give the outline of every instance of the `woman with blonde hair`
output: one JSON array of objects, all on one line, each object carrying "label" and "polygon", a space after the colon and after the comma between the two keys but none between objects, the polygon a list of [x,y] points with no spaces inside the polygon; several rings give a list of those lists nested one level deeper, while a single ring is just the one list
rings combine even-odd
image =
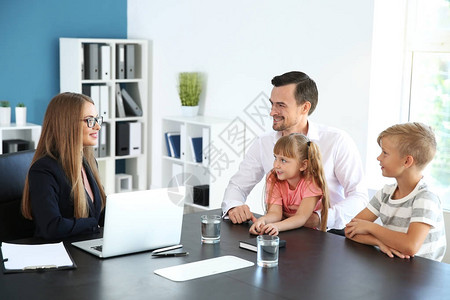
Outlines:
[{"label": "woman with blonde hair", "polygon": [[313,143],[305,135],[294,133],[289,135],[281,137],[274,146],[274,159],[273,168],[268,174],[266,178],[266,214],[258,219],[253,220],[254,222],[250,229],[250,233],[259,235],[263,234],[276,235],[281,231],[302,227],[313,213],[320,210],[321,218],[320,230],[326,231],[329,202],[328,190],[323,169],[321,155],[317,144]]},{"label": "woman with blonde hair", "polygon": [[93,148],[97,143],[98,135],[103,119],[98,116],[94,103],[88,96],[74,93],[60,93],[50,101],[44,118],[41,136],[25,182],[22,203],[22,213],[25,218],[34,220],[36,227],[35,236],[50,239],[61,239],[77,234],[97,231],[106,199],[105,193],[101,184],[96,162],[93,152]]}]

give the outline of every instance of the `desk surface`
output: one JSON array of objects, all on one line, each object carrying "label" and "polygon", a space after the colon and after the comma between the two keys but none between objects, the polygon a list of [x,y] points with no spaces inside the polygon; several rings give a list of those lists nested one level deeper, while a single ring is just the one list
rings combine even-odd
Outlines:
[{"label": "desk surface", "polygon": [[[219,299],[366,299],[450,299],[450,265],[417,257],[410,260],[392,259],[372,247],[355,243],[340,236],[304,228],[281,233],[280,237],[288,242],[285,248],[280,249],[278,267],[270,269],[261,268],[256,265],[256,253],[238,248],[239,240],[249,238],[248,225],[233,225],[229,220],[222,221],[220,244],[210,245],[202,245],[200,241],[200,213],[184,215],[182,238],[181,242],[190,254],[185,257],[153,258],[146,252],[101,260],[70,245],[70,241],[66,241],[66,246],[79,268],[73,270],[69,270],[11,274],[0,274],[0,299],[183,299],[210,299],[214,295]],[[183,282],[173,282],[155,274],[153,270],[224,255],[232,255],[254,262],[256,266]],[[24,240],[20,242],[33,242],[33,240]]]}]

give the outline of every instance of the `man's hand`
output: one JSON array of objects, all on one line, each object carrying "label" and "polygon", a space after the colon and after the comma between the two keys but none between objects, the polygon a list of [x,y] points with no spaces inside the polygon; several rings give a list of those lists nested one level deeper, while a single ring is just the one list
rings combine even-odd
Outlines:
[{"label": "man's hand", "polygon": [[304,227],[313,228],[319,228],[320,226],[320,219],[317,213],[313,212],[304,225]]},{"label": "man's hand", "polygon": [[233,224],[237,224],[236,223],[240,224],[245,222],[251,219],[254,223],[257,219],[254,217],[249,208],[248,205],[242,205],[230,209],[228,212],[228,215]]}]

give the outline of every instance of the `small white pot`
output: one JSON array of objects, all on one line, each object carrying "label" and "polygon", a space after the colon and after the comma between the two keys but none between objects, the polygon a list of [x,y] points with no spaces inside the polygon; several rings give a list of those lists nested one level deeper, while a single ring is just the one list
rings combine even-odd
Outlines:
[{"label": "small white pot", "polygon": [[199,106],[181,106],[182,111],[182,115],[188,117],[193,117],[198,115]]},{"label": "small white pot", "polygon": [[11,121],[11,107],[0,107],[0,125],[10,125]]},{"label": "small white pot", "polygon": [[15,111],[16,123],[18,125],[26,125],[27,108],[25,107],[15,107]]}]

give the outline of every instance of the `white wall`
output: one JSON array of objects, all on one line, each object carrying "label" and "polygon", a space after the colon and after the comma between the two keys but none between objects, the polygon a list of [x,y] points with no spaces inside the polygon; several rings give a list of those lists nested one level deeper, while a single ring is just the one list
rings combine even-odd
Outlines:
[{"label": "white wall", "polygon": [[366,155],[366,145],[373,10],[373,1],[347,0],[342,1],[328,0],[317,1],[303,0],[289,0],[279,1],[263,0],[243,1],[231,0],[223,2],[202,0],[151,0],[128,0],[128,37],[152,40],[153,49],[151,107],[152,156],[150,163],[152,186],[160,186],[161,162],[161,116],[180,114],[179,102],[176,87],[176,73],[183,71],[200,71],[207,74],[207,86],[201,106],[201,114],[231,118],[242,115],[242,111],[262,92],[270,96],[272,77],[292,70],[304,71],[316,81],[319,89],[319,104],[311,119],[315,121],[344,129],[353,137],[360,151],[363,162]]}]

